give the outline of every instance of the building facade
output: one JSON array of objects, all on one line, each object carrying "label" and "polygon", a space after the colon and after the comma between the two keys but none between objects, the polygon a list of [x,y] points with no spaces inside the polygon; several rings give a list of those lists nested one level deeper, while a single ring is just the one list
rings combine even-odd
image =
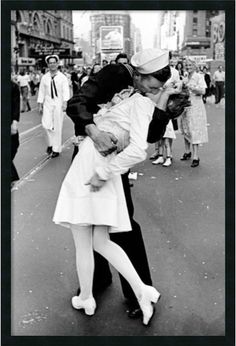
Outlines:
[{"label": "building facade", "polygon": [[197,62],[199,63],[213,59],[212,50],[212,27],[211,18],[219,14],[220,11],[216,10],[212,11],[187,11],[184,35],[184,39],[181,51],[183,55],[188,56],[194,57]]},{"label": "building facade", "polygon": [[73,34],[72,11],[40,11],[19,10],[15,11],[11,11],[11,46],[12,64],[15,69],[32,66],[37,68],[41,68],[45,66],[45,56],[53,53],[58,54],[63,64],[72,64],[74,55],[75,55],[74,48]]},{"label": "building facade", "polygon": [[93,15],[90,16],[91,24],[91,45],[93,48],[94,56],[94,60],[101,62],[102,59],[106,59],[109,60],[114,59],[117,54],[121,52],[125,52],[128,56],[132,55],[133,51],[131,39],[131,24],[130,15],[125,11],[95,11]]}]

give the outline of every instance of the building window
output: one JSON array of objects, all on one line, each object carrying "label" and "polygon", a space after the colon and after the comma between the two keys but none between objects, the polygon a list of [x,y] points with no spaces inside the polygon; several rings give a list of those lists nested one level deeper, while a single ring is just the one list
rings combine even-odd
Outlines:
[{"label": "building window", "polygon": [[58,33],[58,26],[56,22],[55,24],[55,34],[57,37]]},{"label": "building window", "polygon": [[193,13],[195,13],[195,14],[199,12],[196,10],[194,10]]},{"label": "building window", "polygon": [[198,30],[197,32],[197,28],[193,28],[192,34],[194,35],[192,36],[197,36]]},{"label": "building window", "polygon": [[197,24],[198,22],[198,18],[197,17],[193,17],[193,24]]},{"label": "building window", "polygon": [[51,35],[52,35],[52,25],[49,19],[46,26],[46,34]]},{"label": "building window", "polygon": [[22,22],[22,17],[20,11],[16,11],[16,21],[18,22]]},{"label": "building window", "polygon": [[40,31],[40,20],[38,14],[35,14],[33,20],[33,29],[36,31]]}]

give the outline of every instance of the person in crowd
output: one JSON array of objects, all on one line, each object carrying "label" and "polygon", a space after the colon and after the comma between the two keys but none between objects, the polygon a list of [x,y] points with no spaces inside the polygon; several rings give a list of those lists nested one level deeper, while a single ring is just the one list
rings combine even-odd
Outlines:
[{"label": "person in crowd", "polygon": [[[81,89],[79,94],[68,101],[67,114],[72,120],[75,126],[75,136],[88,136],[92,139],[101,155],[106,156],[111,153],[117,148],[115,136],[107,132],[99,130],[94,123],[93,114],[98,112],[100,104],[105,104],[111,101],[114,96],[118,100],[122,100],[124,95],[124,89],[130,90],[128,86],[134,86],[139,89],[142,93],[150,92],[155,93],[159,92],[160,81],[166,81],[160,75],[156,76],[155,72],[161,67],[159,66],[147,71],[151,74],[145,74],[146,69],[150,66],[152,60],[160,56],[159,50],[148,49],[142,52],[138,68],[134,70],[129,64],[121,64],[109,65],[105,67],[94,76],[92,76]],[[132,228],[132,232],[112,233],[110,235],[112,240],[122,247],[129,257],[136,270],[144,283],[152,286],[152,282],[140,226],[133,218],[134,211],[131,194],[128,176],[128,172],[122,175],[122,182]],[[112,281],[112,276],[107,262],[100,255],[95,252],[95,267],[93,285],[93,294],[95,295],[102,291],[110,285]],[[154,143],[162,137],[165,131],[166,126],[170,118],[168,113],[155,107],[154,114],[148,132],[148,141]],[[120,278],[123,292],[128,304],[128,317],[135,318],[141,315],[140,307],[131,287],[121,275]],[[79,148],[75,146],[73,156],[77,154]]]},{"label": "person in crowd", "polygon": [[110,59],[110,64],[116,64],[116,61],[112,59],[111,61]]},{"label": "person in crowd", "polygon": [[89,65],[86,69],[86,75],[82,78],[81,82],[81,86],[88,80],[91,73],[92,69]]},{"label": "person in crowd", "polygon": [[225,73],[223,70],[223,66],[221,65],[219,65],[217,70],[214,73],[212,79],[213,83],[215,87],[215,104],[221,103],[220,102],[221,100],[224,96],[224,91],[225,77]]},{"label": "person in crowd", "polygon": [[[176,139],[175,130],[178,130],[178,126],[177,119],[171,119],[167,125],[166,130],[161,140],[155,143],[155,152],[151,155],[150,159],[154,159],[155,160],[151,163],[155,165],[161,164],[165,167],[171,166],[172,162],[172,149],[173,139]],[[175,68],[174,60],[173,60],[171,51],[169,54],[169,61],[171,73],[171,76],[167,82],[165,83],[164,88],[171,86],[175,88],[180,92],[182,88],[182,85],[178,71]],[[165,160],[164,157],[164,151],[165,153]]]},{"label": "person in crowd", "polygon": [[18,125],[20,117],[20,92],[18,84],[16,84],[12,79],[11,81],[11,186],[13,186],[16,181],[19,180],[19,176],[13,161],[17,152],[19,145],[19,140]]},{"label": "person in crowd", "polygon": [[184,73],[184,67],[182,61],[178,61],[176,65],[176,67],[175,67],[179,74],[180,79],[182,80]]},{"label": "person in crowd", "polygon": [[203,102],[206,103],[207,97],[209,97],[211,94],[211,78],[210,74],[209,74],[206,66],[204,66],[203,69],[204,79],[207,87],[206,90],[205,94],[202,96]]},{"label": "person in crowd", "polygon": [[94,65],[92,67],[90,74],[90,76],[93,76],[97,74],[102,68],[100,64],[98,63],[94,63]]},{"label": "person in crowd", "polygon": [[61,149],[62,135],[62,131],[64,116],[64,112],[66,109],[68,99],[69,101],[70,94],[68,81],[65,75],[58,70],[59,57],[56,55],[50,55],[45,58],[49,70],[42,78],[40,83],[37,102],[39,103],[39,111],[42,116],[42,125],[46,132],[48,141],[47,154],[51,155],[52,159],[60,155]]},{"label": "person in crowd", "polygon": [[43,76],[47,71],[46,72],[46,68],[42,68],[39,72],[39,83],[40,83]]},{"label": "person in crowd", "polygon": [[115,61],[116,63],[120,63],[127,64],[129,63],[129,61],[128,57],[126,53],[119,53],[116,58]]},{"label": "person in crowd", "polygon": [[106,66],[107,64],[108,66],[108,61],[105,59],[103,59],[102,62],[102,67]]},{"label": "person in crowd", "polygon": [[167,125],[166,130],[164,134],[162,139],[155,143],[156,153],[158,153],[158,158],[151,163],[155,165],[162,164],[163,167],[168,167],[172,165],[172,147],[173,139],[176,139],[175,130],[174,132],[172,121],[171,119]]},{"label": "person in crowd", "polygon": [[207,143],[208,141],[207,120],[205,107],[202,99],[202,95],[204,95],[207,86],[205,82],[203,74],[196,72],[196,63],[192,60],[188,59],[186,62],[186,68],[189,76],[183,79],[184,86],[187,87],[190,93],[191,106],[185,109],[181,117],[180,127],[183,135],[184,135],[185,151],[181,160],[183,161],[187,160],[191,158],[191,146],[192,144],[193,155],[193,159],[191,167],[197,167],[200,161],[199,154],[199,144]]},{"label": "person in crowd", "polygon": [[18,75],[12,68],[11,76],[11,80],[17,84],[18,84]]},{"label": "person in crowd", "polygon": [[35,94],[34,88],[33,77],[34,71],[30,70],[29,75],[28,73],[29,78],[30,92],[33,97]]},{"label": "person in crowd", "polygon": [[[158,108],[165,113],[169,95],[177,93],[173,87],[160,90],[170,75],[168,52],[159,50],[147,64],[145,52],[134,55],[131,62],[138,72],[142,73],[143,77],[137,76],[137,87],[141,77],[147,82],[153,79],[152,90],[150,86],[141,93],[131,89],[128,97],[113,106],[99,117],[94,119],[97,126],[100,131],[110,132],[116,139],[117,150],[106,157],[102,156],[96,148],[91,138],[87,137],[80,146],[80,150],[73,162],[62,184],[53,220],[57,224],[71,228],[76,248],[76,263],[80,286],[80,295],[72,297],[72,306],[76,309],[84,309],[87,315],[93,315],[96,307],[92,289],[94,266],[93,249],[108,260],[130,284],[139,304],[143,314],[143,324],[147,326],[154,312],[152,303],[156,303],[160,296],[159,292],[150,285],[146,285],[138,274],[124,250],[110,239],[109,232],[128,232],[132,230],[120,174],[127,172],[131,167],[145,159],[146,155],[148,131],[155,107],[155,103],[147,97],[153,90],[154,94],[152,99],[158,95]],[[157,71],[154,78],[151,72]]]},{"label": "person in crowd", "polygon": [[21,70],[19,75],[18,78],[18,83],[20,87],[20,91],[22,96],[22,108],[21,112],[26,112],[31,110],[31,108],[29,102],[29,95],[30,85],[30,81],[29,77],[24,70]]},{"label": "person in crowd", "polygon": [[35,91],[36,92],[38,91],[40,82],[40,75],[39,71],[35,71],[34,77],[33,80]]},{"label": "person in crowd", "polygon": [[71,76],[72,88],[73,94],[74,96],[77,92],[78,94],[79,87],[79,83],[78,70],[78,66],[76,65],[73,66],[73,71],[72,71]]}]

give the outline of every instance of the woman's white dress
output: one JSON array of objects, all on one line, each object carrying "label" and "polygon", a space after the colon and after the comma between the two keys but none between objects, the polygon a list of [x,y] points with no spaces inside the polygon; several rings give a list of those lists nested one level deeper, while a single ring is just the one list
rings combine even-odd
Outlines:
[{"label": "woman's white dress", "polygon": [[175,132],[174,130],[172,121],[170,120],[167,125],[166,128],[165,132],[163,136],[163,138],[177,139],[176,138]]},{"label": "woman's white dress", "polygon": [[[154,103],[149,99],[137,93],[109,109],[104,115],[95,119],[97,125],[100,130],[111,132],[115,135],[118,140],[119,148],[123,151],[103,157],[95,148],[92,140],[88,137],[81,143],[79,152],[75,157],[69,170],[62,184],[57,203],[53,219],[55,223],[70,228],[70,224],[91,225],[105,225],[110,226],[110,232],[130,231],[131,227],[121,177],[120,175],[126,172],[137,163],[143,161],[146,157],[148,127],[151,120],[154,109]],[[107,180],[104,185],[98,192],[90,192],[90,185],[85,185],[96,171],[102,179]]]},{"label": "woman's white dress", "polygon": [[[180,118],[180,126],[181,132],[184,136],[187,141],[192,144],[198,144],[207,143],[208,141],[207,121],[206,112],[205,106],[202,100],[202,95],[196,95],[190,91],[190,96],[191,106],[186,108],[182,114]],[[206,85],[203,75],[195,71],[189,80],[187,85],[190,86],[200,88],[204,91],[207,86]]]}]

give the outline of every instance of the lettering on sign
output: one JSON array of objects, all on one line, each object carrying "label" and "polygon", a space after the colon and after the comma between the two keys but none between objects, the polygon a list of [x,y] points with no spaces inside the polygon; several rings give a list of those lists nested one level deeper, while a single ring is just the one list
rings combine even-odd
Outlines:
[{"label": "lettering on sign", "polygon": [[18,60],[18,65],[26,65],[24,66],[29,65],[35,65],[35,59],[33,58],[23,57],[19,57]]}]

